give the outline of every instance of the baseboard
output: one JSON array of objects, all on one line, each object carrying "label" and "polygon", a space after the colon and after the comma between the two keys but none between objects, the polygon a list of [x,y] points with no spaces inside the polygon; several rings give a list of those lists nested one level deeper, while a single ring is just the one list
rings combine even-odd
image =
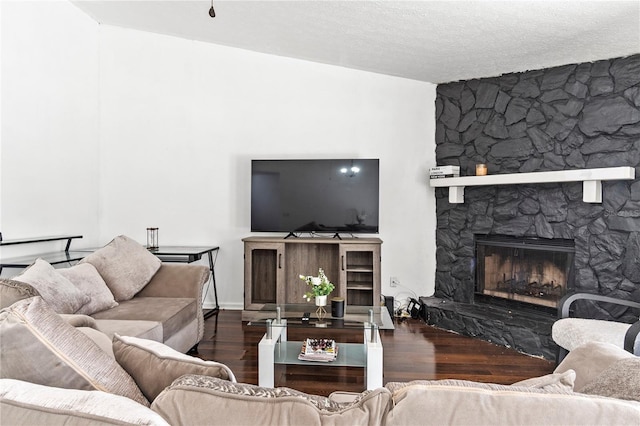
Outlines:
[{"label": "baseboard", "polygon": [[[220,304],[220,309],[231,310],[241,310],[245,309],[243,303],[223,303],[225,304]],[[203,310],[207,310],[215,308],[215,304],[207,302],[203,303]]]}]

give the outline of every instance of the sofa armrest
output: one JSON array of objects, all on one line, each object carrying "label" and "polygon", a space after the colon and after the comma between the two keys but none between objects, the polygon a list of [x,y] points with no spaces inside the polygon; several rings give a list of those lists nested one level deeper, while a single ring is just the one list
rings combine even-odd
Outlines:
[{"label": "sofa armrest", "polygon": [[208,282],[210,275],[210,271],[208,267],[203,265],[172,263],[162,263],[161,267],[152,278],[151,281],[135,296],[147,297],[195,298],[198,308],[196,312],[197,318],[198,330],[197,343],[201,340],[204,334],[204,316],[201,308],[203,303],[203,286]]},{"label": "sofa armrest", "polygon": [[151,297],[195,298],[202,304],[202,291],[205,284],[209,279],[210,271],[208,267],[203,265],[163,263],[160,268],[150,281],[136,296]]},{"label": "sofa armrest", "polygon": [[89,327],[97,330],[98,328],[95,319],[87,315],[81,314],[59,314],[66,322],[75,327]]}]

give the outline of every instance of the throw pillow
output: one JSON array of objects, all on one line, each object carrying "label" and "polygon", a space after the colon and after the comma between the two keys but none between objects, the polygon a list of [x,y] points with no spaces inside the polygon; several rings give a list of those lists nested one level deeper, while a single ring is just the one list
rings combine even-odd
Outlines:
[{"label": "throw pillow", "polygon": [[609,343],[597,342],[589,342],[571,351],[555,369],[553,373],[563,373],[569,370],[574,370],[576,374],[574,385],[575,392],[581,392],[582,387],[594,380],[597,376],[614,362],[618,360],[633,357],[633,355],[621,348]]},{"label": "throw pillow", "polygon": [[118,304],[115,300],[113,295],[97,270],[91,263],[82,263],[69,268],[58,269],[57,271],[66,278],[84,294],[90,296],[90,302],[82,306],[76,313],[88,315],[118,306]]},{"label": "throw pillow", "polygon": [[633,357],[616,361],[606,369],[591,382],[585,386],[579,391],[582,393],[629,400],[640,401],[640,357]]},{"label": "throw pillow", "polygon": [[125,396],[148,407],[148,402],[130,376],[118,365],[116,361],[99,348],[93,341],[65,321],[57,314],[38,296],[18,302],[0,312],[0,339],[2,346],[0,353],[0,378],[16,379],[49,386],[72,389],[87,390],[99,390]]},{"label": "throw pillow", "polygon": [[294,424],[298,425],[325,424],[339,425],[376,424],[383,420],[391,407],[390,392],[384,388],[364,392],[351,403],[345,404],[336,403],[325,397],[311,395],[288,388],[265,388],[248,384],[235,383],[217,378],[195,375],[185,375],[176,380],[155,399],[151,408],[172,424],[210,424],[210,414],[205,410],[185,410],[184,407],[216,407],[216,415],[225,419],[225,424],[240,425],[273,424]]},{"label": "throw pillow", "polygon": [[[226,365],[212,361],[205,361],[179,352],[159,342],[133,337],[120,336],[116,334],[113,340],[113,351],[117,361],[133,378],[149,401],[153,401],[157,395],[179,377],[186,374],[195,374],[221,378],[235,382],[235,377],[230,369]],[[153,370],[153,374],[148,373]]]},{"label": "throw pillow", "polygon": [[89,392],[72,389],[61,389],[10,379],[0,379],[0,411],[3,424],[47,425],[54,424],[89,424],[112,425],[134,424],[139,425],[168,425],[161,416],[147,408],[127,398],[117,395],[96,391]]},{"label": "throw pillow", "polygon": [[90,263],[95,267],[118,302],[130,299],[148,283],[161,266],[161,261],[137,242],[125,236],[118,236],[105,246],[84,258],[80,263]]},{"label": "throw pillow", "polygon": [[63,314],[73,314],[85,304],[89,302],[90,298],[79,290],[66,278],[61,275],[56,269],[43,259],[38,258],[34,263],[13,279],[19,281],[26,283],[34,287],[40,294],[45,301],[52,307],[55,312]]},{"label": "throw pillow", "polygon": [[566,372],[549,374],[544,376],[528,379],[514,383],[511,386],[527,387],[548,390],[548,391],[561,390],[573,390],[576,374],[574,370],[567,370]]},{"label": "throw pillow", "polygon": [[0,278],[0,310],[10,306],[14,303],[21,300],[39,295],[38,291],[31,285],[18,281]]}]

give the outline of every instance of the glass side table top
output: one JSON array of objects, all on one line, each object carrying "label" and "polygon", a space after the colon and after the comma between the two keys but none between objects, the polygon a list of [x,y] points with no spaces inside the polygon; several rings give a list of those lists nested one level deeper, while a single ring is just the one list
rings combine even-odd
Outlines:
[{"label": "glass side table top", "polygon": [[[380,329],[395,329],[393,322],[386,307],[384,306],[361,306],[349,305],[345,306],[345,314],[343,318],[335,318],[331,316],[329,305],[327,315],[319,319],[315,312],[316,306],[311,304],[264,304],[261,309],[257,310],[248,324],[255,326],[266,326],[267,320],[271,320],[271,327],[277,327],[278,308],[280,308],[280,319],[286,319],[286,327],[346,328],[355,328],[362,329],[367,324],[372,322]],[[309,321],[303,320],[304,313],[309,313]]]}]

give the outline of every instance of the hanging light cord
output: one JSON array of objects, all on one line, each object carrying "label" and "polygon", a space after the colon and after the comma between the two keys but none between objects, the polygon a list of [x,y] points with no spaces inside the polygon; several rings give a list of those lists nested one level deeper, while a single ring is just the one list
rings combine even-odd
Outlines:
[{"label": "hanging light cord", "polygon": [[211,18],[215,18],[216,15],[215,12],[213,5],[213,0],[211,0],[211,6],[209,10],[209,15]]}]

